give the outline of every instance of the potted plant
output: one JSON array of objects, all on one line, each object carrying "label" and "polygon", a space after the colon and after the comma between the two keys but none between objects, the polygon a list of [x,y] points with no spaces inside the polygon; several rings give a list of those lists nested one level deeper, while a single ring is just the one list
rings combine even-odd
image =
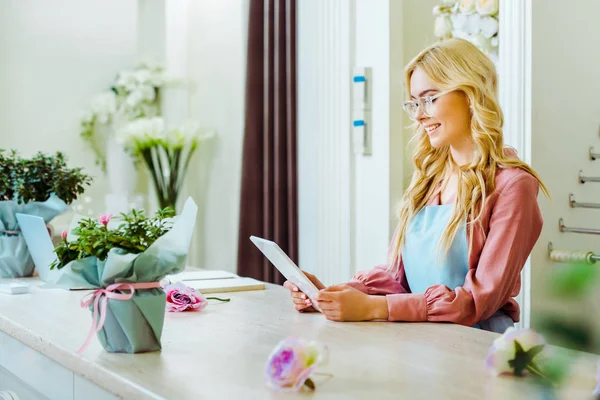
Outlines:
[{"label": "potted plant", "polygon": [[58,258],[51,267],[62,270],[57,285],[67,288],[94,289],[82,303],[82,307],[88,307],[92,312],[92,325],[87,338],[79,352],[85,350],[95,332],[104,349],[109,352],[135,353],[160,350],[166,302],[166,297],[159,282],[168,275],[182,271],[185,266],[197,213],[197,207],[190,197],[186,203],[181,215],[175,217],[174,211],[168,208],[159,211],[152,217],[146,217],[143,211],[133,210],[126,214],[122,214],[119,221],[106,214],[97,219],[81,219],[71,233],[63,232],[62,240],[55,250]]},{"label": "potted plant", "polygon": [[0,149],[0,278],[7,278],[31,276],[34,270],[34,265],[24,239],[19,230],[16,214],[20,213],[39,216],[47,223],[65,210],[80,195],[84,192],[85,186],[91,184],[91,178],[82,172],[82,168],[67,168],[66,159],[61,152],[51,156],[39,152],[31,158],[21,158],[15,150],[6,150]]}]

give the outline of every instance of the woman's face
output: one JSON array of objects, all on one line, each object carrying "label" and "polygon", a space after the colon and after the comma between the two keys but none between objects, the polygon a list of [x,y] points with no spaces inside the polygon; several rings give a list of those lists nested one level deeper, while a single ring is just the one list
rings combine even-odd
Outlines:
[{"label": "woman's face", "polygon": [[[446,146],[461,147],[461,143],[471,139],[470,124],[471,115],[469,101],[466,95],[461,91],[451,91],[433,100],[428,108],[431,113],[427,114],[424,107],[419,107],[415,118],[418,123],[424,127],[429,137],[431,145],[436,148]],[[434,96],[443,92],[436,87],[436,86],[421,68],[416,68],[412,75],[410,80],[411,94],[411,100],[421,99]],[[423,100],[422,104],[427,103]]]}]

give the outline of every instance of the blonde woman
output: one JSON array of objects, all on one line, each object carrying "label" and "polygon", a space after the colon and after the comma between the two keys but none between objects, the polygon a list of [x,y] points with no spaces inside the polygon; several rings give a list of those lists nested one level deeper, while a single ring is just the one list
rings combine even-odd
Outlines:
[{"label": "blonde woman", "polygon": [[[413,159],[415,172],[400,204],[398,226],[390,247],[388,264],[357,273],[350,282],[326,288],[315,276],[306,274],[321,290],[315,299],[326,318],[336,321],[358,321],[369,320],[450,322],[502,333],[520,319],[520,309],[514,298],[520,291],[520,273],[541,231],[543,223],[537,201],[538,189],[548,192],[536,172],[517,158],[514,151],[504,147],[502,130],[503,118],[497,99],[497,76],[494,64],[468,40],[452,39],[434,45],[424,50],[409,63],[405,70],[407,88],[411,98],[404,103],[404,110],[414,122],[416,147]],[[297,311],[314,311],[310,300],[290,282],[286,282]]]}]

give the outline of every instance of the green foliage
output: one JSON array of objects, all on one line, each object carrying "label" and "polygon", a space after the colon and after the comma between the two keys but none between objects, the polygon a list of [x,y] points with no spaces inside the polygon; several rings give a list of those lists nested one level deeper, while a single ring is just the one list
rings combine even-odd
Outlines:
[{"label": "green foliage", "polygon": [[585,263],[586,264],[574,264],[561,268],[556,269],[552,275],[551,285],[550,290],[557,296],[561,296],[571,298],[576,297],[580,297],[588,293],[598,282],[596,279],[599,274],[599,269],[597,265]]},{"label": "green foliage", "polygon": [[72,203],[78,196],[84,192],[84,186],[91,184],[92,178],[81,172],[82,168],[68,168],[63,154],[59,152],[52,156],[39,152],[30,159],[21,158],[15,150],[8,150],[0,149],[0,200],[16,200],[20,203],[27,203],[31,201],[40,202],[46,201],[52,193],[68,204]]},{"label": "green foliage", "polygon": [[57,260],[51,265],[51,269],[63,267],[72,261],[94,256],[101,260],[105,260],[111,248],[119,248],[134,254],[142,253],[160,237],[172,228],[171,219],[176,212],[168,207],[159,211],[151,218],[145,216],[142,210],[133,210],[127,214],[122,213],[120,218],[123,222],[115,229],[109,229],[98,220],[86,218],[81,220],[72,233],[78,237],[70,243],[67,239],[63,239],[56,248]]}]

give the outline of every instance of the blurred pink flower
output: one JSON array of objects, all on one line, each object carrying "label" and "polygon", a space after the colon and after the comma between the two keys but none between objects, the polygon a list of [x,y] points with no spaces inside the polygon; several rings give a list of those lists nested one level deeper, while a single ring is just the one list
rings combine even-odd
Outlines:
[{"label": "blurred pink flower", "polygon": [[[496,375],[507,374],[514,374],[518,375],[523,371],[515,370],[514,362],[518,363],[517,358],[522,356],[531,351],[531,361],[534,361],[534,357],[539,353],[545,344],[544,338],[532,329],[524,329],[508,328],[505,333],[494,341],[493,345],[489,350],[485,363],[486,368]],[[518,354],[517,349],[518,344],[524,353]]]},{"label": "blurred pink flower", "polygon": [[166,293],[166,303],[167,311],[172,312],[181,312],[189,310],[192,311],[201,311],[206,307],[208,303],[206,298],[198,291],[182,283],[168,284],[164,289]]},{"label": "blurred pink flower", "polygon": [[315,342],[307,342],[298,338],[290,337],[280,342],[273,351],[270,356],[266,365],[265,372],[265,377],[267,384],[273,388],[283,391],[299,391],[304,385],[308,386],[311,390],[314,389],[314,385],[310,379],[310,377],[319,365],[323,365],[327,362],[328,352],[326,347]]},{"label": "blurred pink flower", "polygon": [[101,215],[99,218],[99,222],[106,227],[110,221],[112,217],[112,214],[104,214],[106,215]]},{"label": "blurred pink flower", "polygon": [[64,230],[61,235],[62,239],[66,239],[68,234],[69,233],[65,230]]}]

